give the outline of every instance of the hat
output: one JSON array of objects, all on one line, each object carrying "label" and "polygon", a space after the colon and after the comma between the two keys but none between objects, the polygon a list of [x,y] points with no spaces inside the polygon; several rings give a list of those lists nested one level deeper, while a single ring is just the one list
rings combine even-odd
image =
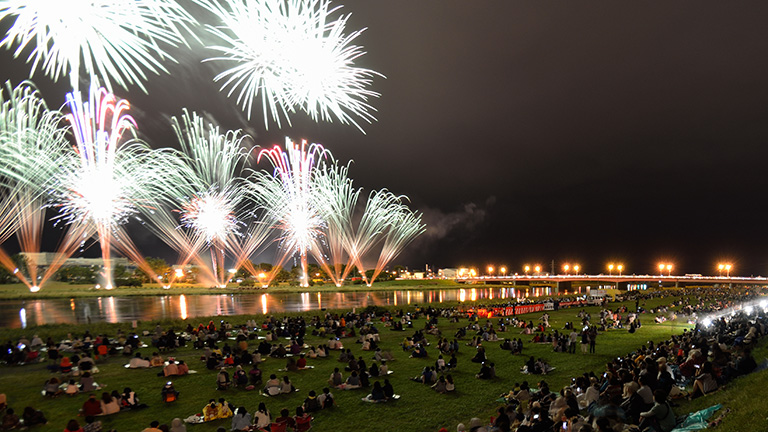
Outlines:
[{"label": "hat", "polygon": [[666,363],[666,358],[662,356],[663,357],[659,357],[657,360],[658,363]]},{"label": "hat", "polygon": [[466,427],[463,423],[459,423],[457,426],[457,432],[466,432]]},{"label": "hat", "polygon": [[470,420],[470,422],[469,426],[470,430],[474,428],[477,428],[482,426],[482,421],[478,418],[475,417]]}]

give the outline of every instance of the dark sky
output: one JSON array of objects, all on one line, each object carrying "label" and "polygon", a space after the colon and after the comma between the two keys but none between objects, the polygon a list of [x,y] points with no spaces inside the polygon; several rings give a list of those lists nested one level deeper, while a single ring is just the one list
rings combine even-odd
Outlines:
[{"label": "dark sky", "polygon": [[[412,266],[506,265],[512,271],[521,271],[522,264],[578,262],[588,272],[605,271],[606,262],[623,262],[629,273],[651,273],[660,259],[676,263],[676,272],[712,274],[718,261],[727,260],[735,265],[734,274],[768,274],[768,230],[764,229],[768,117],[768,4],[757,2],[541,2],[414,0],[349,0],[341,11],[352,14],[348,29],[368,28],[357,41],[368,52],[357,63],[387,76],[374,81],[378,122],[365,128],[368,135],[338,123],[317,125],[297,114],[291,126],[278,130],[274,124],[266,131],[259,112],[249,122],[211,80],[219,66],[198,61],[208,54],[199,47],[179,53],[179,65],[169,65],[170,74],[150,78],[148,97],[135,88],[117,93],[130,99],[140,128],[154,147],[174,145],[175,139],[166,120],[184,107],[205,112],[225,127],[245,129],[259,146],[281,145],[285,136],[322,143],[340,160],[355,160],[349,175],[366,190],[384,188],[410,196],[413,207],[423,212],[429,230],[396,261]],[[19,82],[29,68],[4,50],[0,55],[4,78]],[[52,106],[62,104],[65,89],[38,75],[35,80]],[[140,246],[152,247],[152,240],[139,237]]]}]

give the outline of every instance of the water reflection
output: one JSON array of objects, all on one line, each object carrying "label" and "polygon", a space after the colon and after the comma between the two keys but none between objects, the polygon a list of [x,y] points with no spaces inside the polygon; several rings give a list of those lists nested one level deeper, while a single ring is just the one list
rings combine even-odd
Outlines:
[{"label": "water reflection", "polygon": [[[106,297],[73,299],[53,299],[22,301],[18,300],[0,300],[0,327],[24,328],[28,325],[37,325],[59,323],[116,322],[130,322],[134,320],[167,319],[184,319],[205,316],[224,316],[244,314],[259,315],[296,311],[301,312],[317,311],[322,309],[363,308],[370,305],[383,306],[402,306],[415,304],[460,301],[474,301],[521,298],[552,295],[552,288],[548,287],[519,287],[390,291],[293,293],[233,294],[189,296],[135,297]],[[570,294],[580,292],[582,288],[574,287]]]}]

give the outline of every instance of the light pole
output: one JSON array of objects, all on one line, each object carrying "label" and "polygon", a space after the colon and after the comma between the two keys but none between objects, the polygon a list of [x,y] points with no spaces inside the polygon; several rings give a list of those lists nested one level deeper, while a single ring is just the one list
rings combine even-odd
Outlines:
[{"label": "light pole", "polygon": [[541,270],[541,266],[540,265],[536,265],[534,268],[535,274],[539,274]]},{"label": "light pole", "polygon": [[668,272],[668,276],[671,276],[671,271],[673,267],[673,265],[672,264],[668,264],[666,265],[666,269]]},{"label": "light pole", "polygon": [[665,264],[663,263],[659,263],[658,267],[660,272],[660,275],[663,276],[663,272],[665,268]]},{"label": "light pole", "polygon": [[577,264],[573,266],[574,273],[577,275],[579,274],[580,266]]},{"label": "light pole", "polygon": [[732,265],[730,264],[726,264],[725,267],[726,273],[726,277],[729,277],[730,279],[730,272],[732,268]]},{"label": "light pole", "polygon": [[530,270],[530,266],[529,265],[525,265],[524,267],[524,271],[526,275],[527,276]]},{"label": "light pole", "polygon": [[570,265],[568,264],[564,264],[563,266],[564,274],[567,275],[568,275],[569,269],[570,269]]},{"label": "light pole", "polygon": [[613,265],[612,263],[608,265],[609,273],[609,275],[612,275],[613,267],[614,269],[614,263]]},{"label": "light pole", "polygon": [[720,263],[718,266],[719,276],[722,277],[722,273],[725,268],[725,264]]},{"label": "light pole", "polygon": [[492,276],[494,271],[494,267],[492,266],[488,266],[487,271],[488,271],[488,275],[491,276]]},{"label": "light pole", "polygon": [[499,269],[502,276],[506,276],[506,272],[507,270],[505,266],[503,266]]},{"label": "light pole", "polygon": [[619,273],[619,276],[621,276],[623,269],[623,264],[618,264],[617,269]]}]

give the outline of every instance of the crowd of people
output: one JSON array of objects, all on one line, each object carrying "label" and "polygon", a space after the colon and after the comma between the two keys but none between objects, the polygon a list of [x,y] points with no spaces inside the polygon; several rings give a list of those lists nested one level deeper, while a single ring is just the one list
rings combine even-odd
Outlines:
[{"label": "crowd of people", "polygon": [[[457,388],[452,373],[458,366],[459,339],[474,350],[471,362],[478,364],[477,379],[497,379],[495,363],[486,356],[487,343],[496,343],[514,356],[523,353],[523,337],[500,339],[498,335],[515,328],[532,336],[524,342],[552,344],[552,351],[575,354],[579,343],[583,354],[594,352],[598,333],[610,329],[638,329],[644,313],[662,313],[661,309],[645,310],[643,302],[649,298],[634,294],[636,309],[603,307],[594,318],[582,309],[576,316],[578,324],[567,322],[563,329],[551,329],[548,313],[542,316],[538,325],[511,316],[483,322],[470,314],[466,326],[461,326],[452,339],[442,336],[437,320],[461,321],[468,315],[454,308],[421,308],[414,313],[390,312],[378,316],[368,312],[275,318],[234,326],[225,321],[189,326],[180,333],[159,326],[141,336],[151,339],[149,348],[136,333],[118,333],[115,338],[85,334],[57,342],[35,338],[7,344],[9,365],[29,360],[31,351],[47,354],[46,365],[53,375],[43,384],[43,395],[52,398],[88,394],[76,418],[67,424],[66,430],[100,431],[102,417],[145,407],[130,388],[105,392],[95,380],[99,363],[112,356],[128,358],[127,369],[157,368],[159,377],[169,378],[189,374],[188,364],[164,354],[188,344],[200,351],[201,364],[215,372],[215,388],[221,392],[231,388],[258,389],[270,398],[299,391],[286,374],[271,373],[264,379],[261,365],[265,358],[281,359],[285,371],[293,373],[311,368],[307,359],[331,358],[331,351],[337,351],[340,364],[329,377],[327,388],[309,390],[300,406],[280,409],[279,416],[272,417],[264,402],[251,414],[245,407],[233,407],[225,398],[213,399],[202,408],[200,422],[229,419],[232,431],[272,427],[302,430],[311,426],[313,413],[334,407],[337,401],[331,391],[365,389],[363,401],[380,403],[399,398],[389,379],[389,364],[395,357],[380,346],[380,330],[408,332],[401,345],[404,353],[414,358],[437,357],[412,379],[439,393],[452,393]],[[711,392],[733,378],[753,371],[757,366],[749,350],[767,330],[761,313],[723,317],[662,342],[651,342],[607,365],[605,371],[573,377],[572,384],[553,393],[545,380],[532,385],[523,380],[503,396],[505,402],[491,423],[472,418],[466,431],[546,431],[555,427],[564,432],[617,430],[626,425],[655,428],[656,432],[667,432],[675,417],[670,397],[697,397]],[[748,293],[689,291],[671,301],[690,315],[719,311],[752,298]],[[4,408],[3,429],[46,423],[45,415],[33,407],[26,407],[21,418],[10,408]],[[545,359],[527,356],[523,372],[544,375],[554,371]],[[184,420],[174,418],[169,424],[154,423],[143,432],[184,430]],[[180,395],[169,380],[161,389],[163,402],[173,403]],[[309,347],[304,340],[307,334],[328,339],[328,343]],[[342,342],[357,343],[366,356],[356,355]],[[425,318],[424,328],[413,329],[413,320]],[[151,356],[140,355],[146,349],[153,351]]]}]

